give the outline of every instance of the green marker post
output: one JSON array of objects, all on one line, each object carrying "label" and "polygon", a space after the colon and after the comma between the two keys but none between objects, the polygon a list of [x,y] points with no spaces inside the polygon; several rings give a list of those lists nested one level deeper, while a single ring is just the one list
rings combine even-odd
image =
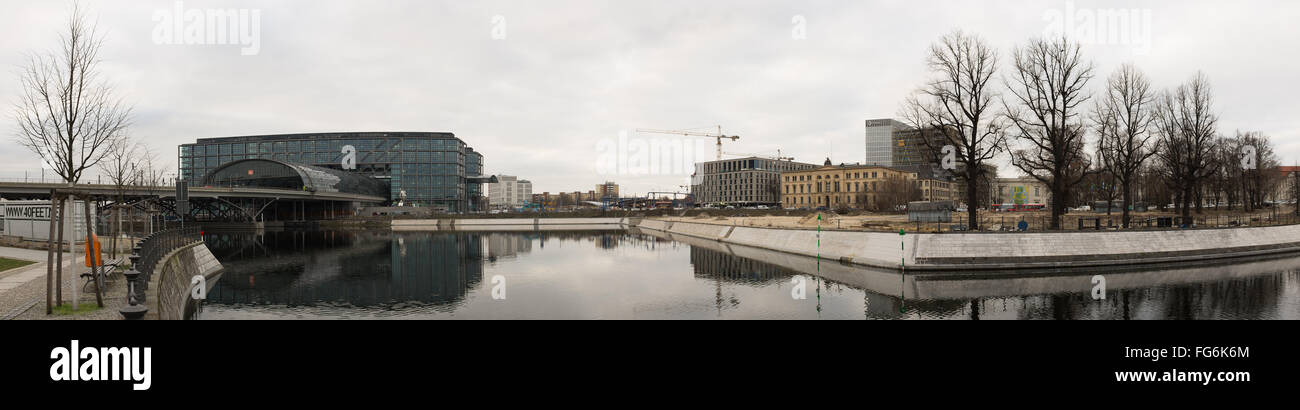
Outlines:
[{"label": "green marker post", "polygon": [[900,313],[905,313],[905,239],[904,241],[905,233],[905,229],[900,228],[899,235],[900,233],[900,264],[902,280],[900,283],[900,297],[903,304],[900,308]]},{"label": "green marker post", "polygon": [[820,240],[821,226],[822,216],[819,212],[818,216],[817,237],[817,254],[816,262],[817,272],[820,273]]}]

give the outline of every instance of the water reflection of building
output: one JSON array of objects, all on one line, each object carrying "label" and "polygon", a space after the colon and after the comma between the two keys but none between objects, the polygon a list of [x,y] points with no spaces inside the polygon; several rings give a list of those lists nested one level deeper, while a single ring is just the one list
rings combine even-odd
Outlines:
[{"label": "water reflection of building", "polygon": [[489,233],[481,235],[484,243],[483,247],[487,250],[487,256],[489,260],[495,260],[503,258],[514,258],[521,254],[525,254],[531,252],[532,248],[532,240],[525,236],[512,233]]},{"label": "water reflection of building", "polygon": [[752,285],[764,285],[779,281],[788,281],[792,276],[802,274],[790,269],[752,259],[743,258],[717,251],[693,246],[690,250],[690,260],[693,267],[695,278],[717,279],[727,282]]},{"label": "water reflection of building", "polygon": [[410,303],[450,304],[461,301],[469,290],[482,281],[483,260],[486,256],[481,235],[472,233],[402,234],[359,232],[268,232],[263,235],[245,234],[223,234],[218,239],[209,234],[208,244],[227,270],[209,295],[208,303],[221,304],[296,305],[338,304],[368,306]]}]

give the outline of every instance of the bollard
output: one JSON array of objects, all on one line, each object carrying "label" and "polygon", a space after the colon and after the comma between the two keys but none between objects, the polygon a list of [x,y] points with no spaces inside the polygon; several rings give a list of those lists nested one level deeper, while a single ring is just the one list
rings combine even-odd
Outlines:
[{"label": "bollard", "polygon": [[125,320],[141,320],[148,311],[148,307],[136,299],[136,284],[139,278],[140,273],[133,267],[122,273],[127,280],[128,288],[127,296],[129,305],[119,310],[119,312]]}]

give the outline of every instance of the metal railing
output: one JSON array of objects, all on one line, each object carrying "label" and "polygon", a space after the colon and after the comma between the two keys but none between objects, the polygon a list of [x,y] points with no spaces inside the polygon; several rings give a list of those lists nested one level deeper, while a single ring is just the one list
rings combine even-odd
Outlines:
[{"label": "metal railing", "polygon": [[149,283],[162,258],[174,250],[186,246],[202,241],[201,231],[196,227],[170,229],[156,232],[145,237],[136,245],[131,256],[131,267],[124,274],[128,281],[128,306],[119,311],[128,320],[142,318],[147,311],[145,294]]}]

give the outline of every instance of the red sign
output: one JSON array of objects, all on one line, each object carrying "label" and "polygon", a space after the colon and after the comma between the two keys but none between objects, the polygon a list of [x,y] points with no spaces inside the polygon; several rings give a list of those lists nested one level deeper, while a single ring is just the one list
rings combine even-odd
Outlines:
[{"label": "red sign", "polygon": [[251,175],[250,176],[254,174],[254,171],[251,169],[249,169],[247,173],[249,174],[247,175]]}]

